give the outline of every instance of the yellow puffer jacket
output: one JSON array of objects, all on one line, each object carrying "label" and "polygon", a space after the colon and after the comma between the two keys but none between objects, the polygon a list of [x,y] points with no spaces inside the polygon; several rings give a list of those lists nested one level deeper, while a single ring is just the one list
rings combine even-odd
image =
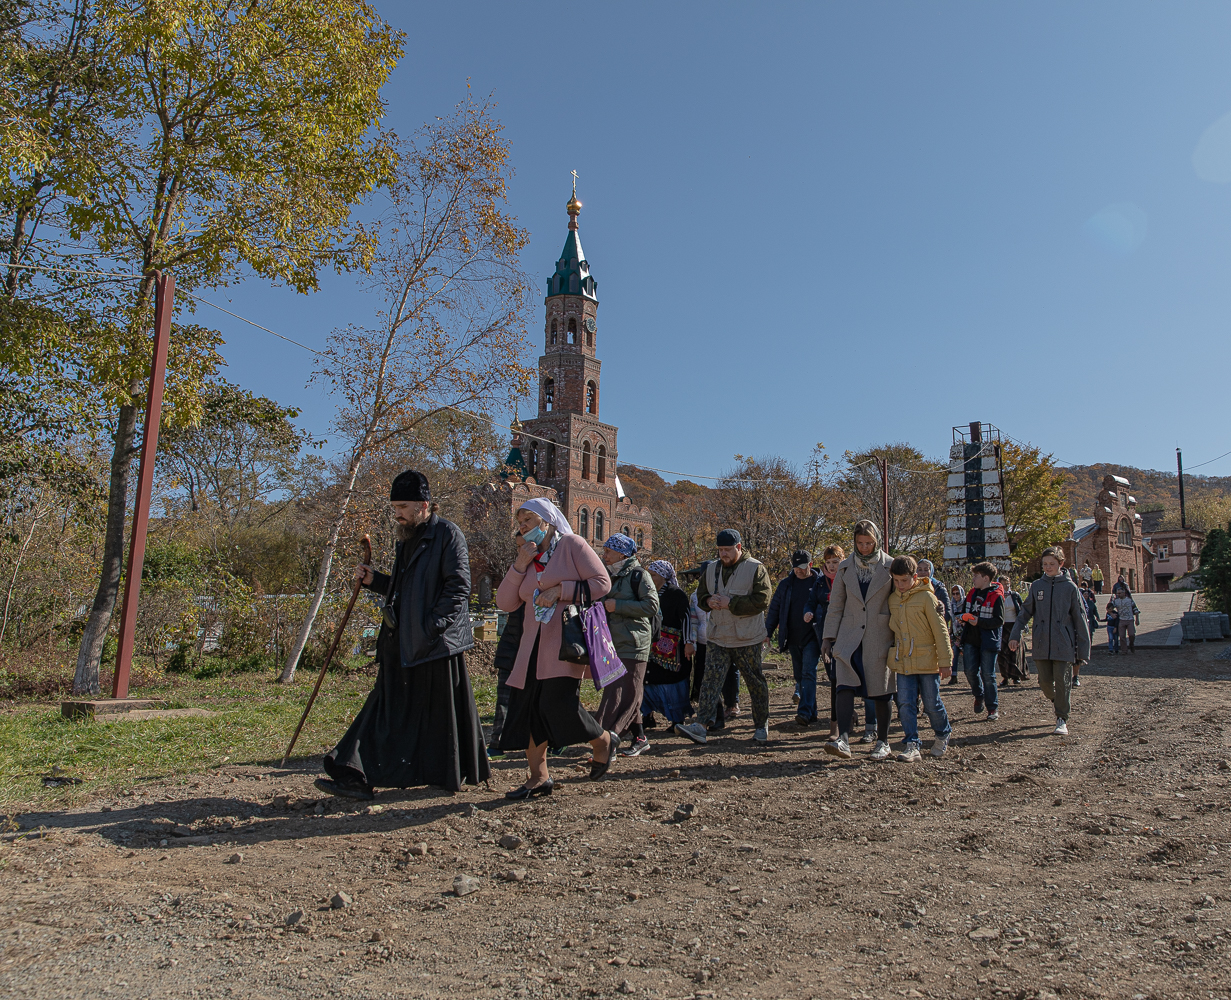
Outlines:
[{"label": "yellow puffer jacket", "polygon": [[929,579],[922,578],[904,595],[894,587],[888,601],[891,628],[894,634],[895,643],[889,654],[888,665],[895,672],[901,674],[927,674],[948,673],[952,667],[952,650],[939,603]]}]

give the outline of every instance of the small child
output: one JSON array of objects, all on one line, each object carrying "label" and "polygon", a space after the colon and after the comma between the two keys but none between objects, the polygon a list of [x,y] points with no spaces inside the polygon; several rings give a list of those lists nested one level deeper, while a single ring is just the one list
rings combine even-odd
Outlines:
[{"label": "small child", "polygon": [[897,675],[897,694],[900,720],[904,733],[904,749],[896,757],[901,762],[917,762],[922,758],[918,730],[918,703],[921,697],[936,737],[930,752],[934,758],[944,757],[952,729],[940,695],[940,681],[950,675],[952,667],[952,652],[940,602],[936,597],[930,579],[917,577],[917,561],[908,555],[894,558],[890,568],[895,588],[888,598],[889,622],[895,638],[888,665]]},{"label": "small child", "polygon": [[1090,634],[1084,605],[1077,586],[1060,572],[1064,562],[1064,551],[1057,546],[1043,550],[1041,561],[1044,575],[1032,582],[1012,634],[1009,648],[1016,650],[1025,627],[1033,617],[1032,656],[1042,692],[1054,705],[1056,721],[1054,734],[1068,736],[1067,720],[1069,716],[1074,666],[1086,662],[1090,654]]},{"label": "small child", "polygon": [[1004,620],[1004,590],[997,581],[998,569],[991,562],[979,562],[972,567],[973,589],[967,594],[960,619],[965,625],[962,637],[964,666],[974,697],[973,711],[978,714],[987,709],[987,721],[997,721],[999,717],[996,664],[1000,648],[1002,628]]},{"label": "small child", "polygon": [[1105,621],[1108,639],[1108,649],[1109,655],[1116,655],[1119,650],[1119,613],[1113,600],[1108,601],[1105,611]]}]

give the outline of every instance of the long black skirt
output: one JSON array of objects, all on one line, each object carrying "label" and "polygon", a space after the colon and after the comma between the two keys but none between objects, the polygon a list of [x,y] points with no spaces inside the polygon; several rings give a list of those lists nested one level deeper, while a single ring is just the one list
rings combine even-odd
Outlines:
[{"label": "long black skirt", "polygon": [[375,787],[406,787],[433,785],[452,791],[487,780],[491,774],[483,740],[483,732],[462,653],[407,669],[380,666],[373,690],[340,743],[323,759],[324,770],[337,781],[361,781]]},{"label": "long black skirt", "polygon": [[512,689],[509,710],[499,745],[502,751],[526,749],[531,741],[537,746],[545,742],[556,749],[592,741],[602,736],[604,729],[582,705],[579,696],[581,680],[569,677],[539,679],[537,675],[538,641],[536,636],[523,689]]}]

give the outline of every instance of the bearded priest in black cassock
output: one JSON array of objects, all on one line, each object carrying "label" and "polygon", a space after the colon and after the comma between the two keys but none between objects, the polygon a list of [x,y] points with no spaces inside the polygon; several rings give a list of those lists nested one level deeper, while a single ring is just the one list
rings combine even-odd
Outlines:
[{"label": "bearded priest in black cassock", "polygon": [[490,773],[482,730],[463,654],[475,645],[469,615],[470,577],[466,539],[458,526],[438,516],[426,477],[412,469],[399,475],[392,484],[389,501],[398,527],[394,568],[388,576],[367,565],[357,566],[354,577],[383,598],[383,620],[377,640],[378,673],[375,686],[341,742],[322,760],[329,779],[317,779],[316,786],[332,794],[371,800],[374,788],[434,785],[453,791],[488,780]]}]

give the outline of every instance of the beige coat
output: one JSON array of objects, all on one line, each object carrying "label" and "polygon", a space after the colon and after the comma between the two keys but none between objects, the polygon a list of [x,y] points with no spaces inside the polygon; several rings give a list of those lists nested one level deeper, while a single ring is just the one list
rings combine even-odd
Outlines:
[{"label": "beige coat", "polygon": [[837,686],[861,687],[860,678],[850,662],[852,656],[862,644],[862,659],[868,697],[878,697],[896,692],[896,676],[888,665],[889,650],[894,642],[887,601],[894,585],[889,570],[893,558],[882,551],[868,587],[866,598],[862,594],[852,554],[840,564],[833,583],[822,638],[835,640],[833,647]]}]

